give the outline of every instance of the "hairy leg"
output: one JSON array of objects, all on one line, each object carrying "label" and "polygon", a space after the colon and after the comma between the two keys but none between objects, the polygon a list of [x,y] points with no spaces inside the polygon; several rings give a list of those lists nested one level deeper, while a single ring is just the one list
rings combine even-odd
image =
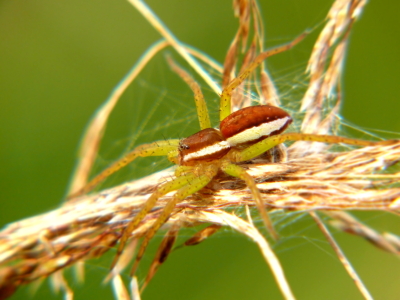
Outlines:
[{"label": "hairy leg", "polygon": [[120,256],[125,246],[127,241],[131,234],[148,213],[155,205],[158,199],[164,195],[172,191],[177,190],[183,187],[191,184],[196,178],[195,174],[191,174],[185,175],[178,177],[173,180],[163,184],[156,189],[156,190],[149,198],[144,204],[140,211],[136,215],[128,224],[125,229],[119,243],[116,255],[111,265],[111,269],[114,267]]},{"label": "hairy leg", "polygon": [[265,209],[264,203],[263,203],[260,192],[257,187],[252,177],[241,167],[235,164],[227,163],[221,167],[223,171],[229,175],[239,178],[245,181],[246,185],[248,186],[252,193],[257,207],[262,217],[264,224],[271,234],[274,239],[278,239],[278,235],[275,230],[269,217]]},{"label": "hairy leg", "polygon": [[79,190],[68,196],[68,200],[69,199],[83,195],[91,191],[101,182],[107,178],[107,177],[116,172],[130,163],[138,157],[159,156],[167,156],[171,160],[174,158],[169,154],[176,151],[178,147],[179,143],[179,139],[170,139],[172,140],[167,140],[155,142],[148,144],[144,144],[137,147],[125,156],[119,160],[114,163],[95,177],[92,180]]},{"label": "hairy leg", "polygon": [[189,182],[184,186],[178,190],[174,196],[165,206],[158,219],[157,219],[144,237],[144,238],[136,256],[134,264],[131,271],[132,276],[135,274],[137,267],[146,249],[148,244],[151,239],[162,225],[167,221],[176,205],[180,201],[193,194],[198,191],[209,183],[212,179],[212,177],[205,175],[200,175]]}]

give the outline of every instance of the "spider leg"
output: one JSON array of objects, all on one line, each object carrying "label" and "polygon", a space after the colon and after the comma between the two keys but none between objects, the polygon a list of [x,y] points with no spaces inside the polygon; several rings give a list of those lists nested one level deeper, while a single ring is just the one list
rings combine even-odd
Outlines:
[{"label": "spider leg", "polygon": [[117,252],[111,265],[111,269],[113,269],[121,254],[125,247],[126,243],[132,232],[136,229],[139,224],[148,213],[155,205],[158,199],[164,195],[170,192],[181,188],[181,187],[189,185],[196,179],[196,175],[192,173],[178,177],[173,180],[163,184],[157,188],[155,192],[150,196],[141,209],[135,216],[127,225],[119,242]]},{"label": "spider leg", "polygon": [[112,174],[116,172],[130,163],[138,157],[159,156],[168,156],[169,160],[173,161],[174,159],[172,153],[174,154],[176,151],[176,157],[179,143],[179,139],[170,139],[172,140],[167,140],[155,142],[148,144],[144,144],[137,147],[122,158],[114,163],[95,177],[88,183],[84,187],[68,196],[68,200],[69,199],[85,194],[91,191],[101,182],[105,179]]},{"label": "spider leg", "polygon": [[245,181],[246,185],[248,186],[252,193],[257,207],[262,217],[264,224],[271,234],[274,239],[278,239],[278,235],[275,230],[271,221],[265,209],[264,204],[262,200],[260,192],[255,183],[252,177],[241,167],[237,165],[229,163],[224,164],[220,168],[227,174],[241,179]]},{"label": "spider leg", "polygon": [[[212,180],[213,176],[205,175],[201,175],[190,180],[186,181],[186,185],[177,190],[177,191],[173,197],[165,206],[163,210],[158,218],[153,225],[148,231],[144,238],[136,256],[131,272],[132,277],[135,273],[139,263],[147,247],[150,240],[155,234],[160,227],[167,221],[176,205],[180,201],[193,194],[198,191],[204,187]],[[175,181],[180,178],[179,176]]]},{"label": "spider leg", "polygon": [[211,128],[211,124],[208,111],[205,100],[200,87],[196,81],[184,70],[180,67],[168,56],[168,61],[173,71],[179,75],[189,86],[192,90],[194,94],[195,102],[201,130],[202,129]]},{"label": "spider leg", "polygon": [[282,143],[286,141],[306,141],[315,142],[332,143],[336,144],[341,143],[350,145],[361,146],[389,145],[395,142],[394,140],[378,141],[369,141],[361,140],[329,135],[303,134],[305,133],[289,133],[285,134],[271,136],[247,148],[232,153],[232,160],[235,162],[239,162],[249,160],[261,154],[277,145]]},{"label": "spider leg", "polygon": [[178,165],[176,168],[174,173],[176,177],[178,177],[182,175],[186,174],[192,171],[193,169],[193,167],[192,166],[188,166]]},{"label": "spider leg", "polygon": [[257,66],[261,64],[262,61],[269,57],[282,52],[289,50],[302,40],[308,33],[303,33],[291,42],[284,45],[266,51],[259,54],[249,66],[240,74],[229,83],[223,90],[221,94],[220,101],[220,121],[226,118],[231,112],[231,96],[234,89],[242,83]]}]

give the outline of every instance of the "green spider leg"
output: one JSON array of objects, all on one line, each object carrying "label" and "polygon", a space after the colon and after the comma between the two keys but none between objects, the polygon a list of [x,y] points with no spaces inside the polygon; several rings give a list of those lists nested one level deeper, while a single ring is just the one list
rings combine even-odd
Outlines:
[{"label": "green spider leg", "polygon": [[74,193],[68,196],[68,200],[69,199],[85,194],[91,191],[101,182],[107,178],[107,177],[116,172],[130,163],[134,160],[139,157],[160,156],[167,156],[170,161],[175,162],[177,161],[179,139],[171,139],[169,140],[159,141],[148,144],[144,144],[137,147],[122,158],[114,163],[95,177],[81,189]]},{"label": "green spider leg", "polygon": [[271,234],[276,241],[279,237],[275,230],[266,210],[265,209],[261,194],[255,183],[254,179],[241,167],[237,165],[230,163],[225,163],[220,167],[226,174],[242,179],[246,184],[249,188],[254,198],[257,208],[261,215],[264,224]]},{"label": "green spider leg", "polygon": [[194,93],[194,97],[197,110],[197,113],[201,130],[208,128],[211,128],[211,124],[209,115],[205,100],[200,87],[198,83],[184,70],[180,67],[168,56],[168,62],[172,70],[176,73],[187,83]]},{"label": "green spider leg", "polygon": [[[149,242],[158,230],[169,218],[177,203],[183,200],[187,197],[195,193],[207,185],[217,173],[218,169],[214,168],[213,174],[202,175],[196,176],[192,173],[191,175],[185,176],[184,180],[182,179],[184,176],[179,177],[172,181],[173,182],[178,181],[186,183],[182,187],[177,190],[172,199],[167,202],[164,208],[161,213],[157,219],[151,227],[146,233],[136,256],[135,261],[131,270],[131,277],[135,274],[139,263],[144,254]],[[122,240],[118,249],[123,250]],[[158,189],[151,197],[155,194],[160,190]],[[143,212],[143,215],[147,214],[147,212]],[[146,208],[148,203],[150,199],[146,203]],[[138,224],[140,221],[134,223]],[[114,265],[116,261],[115,258]],[[161,195],[157,196],[160,197]]]},{"label": "green spider leg", "polygon": [[266,51],[259,54],[249,66],[240,74],[227,85],[222,92],[220,98],[220,121],[221,121],[231,114],[231,98],[233,90],[243,82],[257,66],[261,64],[266,58],[282,52],[286,51],[290,49],[300,42],[308,33],[304,33],[299,36],[291,42],[284,45]]},{"label": "green spider leg", "polygon": [[389,145],[395,142],[394,140],[378,141],[368,141],[356,139],[347,138],[338,136],[326,135],[309,134],[299,133],[288,133],[286,134],[276,135],[267,138],[257,143],[246,148],[241,150],[231,151],[230,155],[233,162],[240,162],[253,159],[258,156],[272,148],[286,141],[305,141],[338,144],[340,143],[357,146],[366,146]]},{"label": "green spider leg", "polygon": [[128,224],[124,230],[124,232],[120,240],[116,255],[111,265],[111,269],[114,267],[123,250],[130,235],[133,232],[148,213],[155,205],[158,199],[168,193],[172,191],[177,190],[185,186],[189,185],[196,179],[196,175],[192,173],[186,175],[182,175],[170,181],[163,184],[156,189],[146,201],[141,209],[135,216]]}]

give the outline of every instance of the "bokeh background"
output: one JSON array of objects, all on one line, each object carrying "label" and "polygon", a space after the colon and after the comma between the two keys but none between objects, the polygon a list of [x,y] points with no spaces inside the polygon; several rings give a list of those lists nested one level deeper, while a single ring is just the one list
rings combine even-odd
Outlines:
[{"label": "bokeh background", "polygon": [[[60,205],[73,170],[80,137],[91,116],[144,51],[161,37],[128,2],[122,0],[80,1],[20,0],[0,0],[0,228],[8,223],[53,209]],[[354,27],[348,54],[344,82],[343,122],[370,131],[382,130],[378,136],[397,138],[400,131],[398,84],[400,65],[400,20],[398,16],[400,1],[371,1]],[[143,299],[281,299],[280,294],[256,246],[249,240],[229,230],[225,230],[200,245],[175,251],[144,293]],[[134,85],[126,93],[111,118],[96,167],[100,170],[127,150],[130,145],[158,139],[181,137],[197,131],[190,91],[168,69],[163,55],[159,55]],[[286,223],[283,241],[275,247],[298,299],[362,299],[356,288],[316,227],[308,218],[304,217],[298,222]],[[238,24],[233,16],[231,1],[204,1],[155,0],[147,2],[180,40],[201,50],[221,63]],[[361,277],[376,299],[399,299],[400,263],[398,259],[373,247],[364,240],[334,231],[336,237]],[[333,1],[307,0],[262,0],[261,4],[266,27],[266,45],[270,47],[290,40],[307,28],[312,28],[323,21]],[[289,53],[270,60],[269,67],[285,94],[291,84],[286,78],[297,78],[293,85],[301,85],[308,54],[317,35],[315,30],[308,39]],[[113,299],[111,287],[101,283],[108,270],[110,260],[106,258],[87,262],[85,284],[70,280],[77,299]],[[391,231],[399,234],[399,220],[381,212],[356,214],[366,223],[382,231]],[[139,177],[165,166],[162,161],[147,160],[130,168],[107,184],[112,185],[127,178]],[[63,299],[62,295],[53,292],[45,281],[34,294],[29,287],[22,288],[10,299]],[[144,275],[155,248],[154,244],[139,273]],[[207,97],[213,97],[211,104],[216,104],[216,96],[205,88]],[[183,232],[183,236],[193,234],[193,230]],[[168,52],[177,57],[173,50]]]}]

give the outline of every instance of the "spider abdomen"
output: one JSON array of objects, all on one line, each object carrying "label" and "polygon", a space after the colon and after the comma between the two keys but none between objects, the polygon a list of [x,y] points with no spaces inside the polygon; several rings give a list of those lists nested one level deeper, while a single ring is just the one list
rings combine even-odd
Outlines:
[{"label": "spider abdomen", "polygon": [[230,146],[235,146],[241,144],[255,142],[268,137],[269,136],[282,133],[293,120],[287,112],[278,107],[267,105],[260,105],[256,106],[252,106],[241,109],[231,114],[220,122],[220,129],[223,136]]}]

